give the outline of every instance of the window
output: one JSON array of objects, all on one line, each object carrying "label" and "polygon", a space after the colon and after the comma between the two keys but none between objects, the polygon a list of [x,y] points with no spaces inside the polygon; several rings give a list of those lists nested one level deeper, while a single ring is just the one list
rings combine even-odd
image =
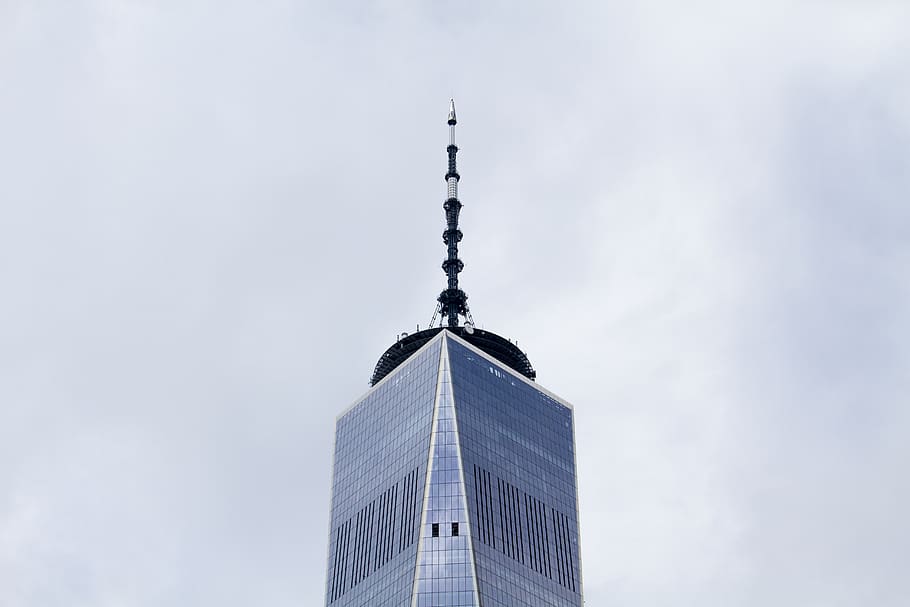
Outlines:
[{"label": "window", "polygon": [[458,536],[459,534],[459,523],[454,521],[451,525],[451,531],[452,529],[451,535],[454,536]]},{"label": "window", "polygon": [[439,537],[439,524],[437,523],[433,523],[432,526],[432,537]]}]

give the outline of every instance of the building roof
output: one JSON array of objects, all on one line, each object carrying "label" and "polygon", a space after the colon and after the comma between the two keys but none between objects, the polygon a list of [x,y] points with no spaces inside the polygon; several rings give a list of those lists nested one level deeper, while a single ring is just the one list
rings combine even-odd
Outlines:
[{"label": "building roof", "polygon": [[528,358],[513,342],[494,333],[480,329],[460,326],[456,327],[436,327],[408,335],[404,335],[384,352],[376,364],[370,383],[374,385],[396,368],[441,331],[448,330],[531,380],[536,379],[536,374]]}]

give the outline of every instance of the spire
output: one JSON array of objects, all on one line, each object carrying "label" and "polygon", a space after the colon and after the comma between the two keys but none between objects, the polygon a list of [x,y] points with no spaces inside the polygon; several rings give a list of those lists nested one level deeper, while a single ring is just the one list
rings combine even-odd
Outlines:
[{"label": "spire", "polygon": [[449,126],[449,144],[447,148],[448,160],[448,170],[445,176],[447,184],[447,197],[443,205],[446,216],[446,229],[443,234],[443,241],[447,246],[447,257],[441,265],[447,277],[447,287],[438,298],[437,313],[441,314],[440,325],[445,317],[447,327],[458,327],[460,314],[470,321],[470,313],[467,306],[467,296],[458,286],[458,274],[462,271],[464,263],[458,258],[458,244],[462,238],[462,233],[458,228],[458,219],[462,205],[458,199],[458,183],[460,178],[456,168],[456,156],[458,149],[455,143],[455,135],[456,117],[454,99],[451,99],[447,122]]}]

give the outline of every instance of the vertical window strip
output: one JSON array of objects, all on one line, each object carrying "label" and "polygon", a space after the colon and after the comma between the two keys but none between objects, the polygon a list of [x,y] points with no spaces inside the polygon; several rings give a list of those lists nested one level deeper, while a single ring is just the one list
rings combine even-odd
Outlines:
[{"label": "vertical window strip", "polygon": [[340,541],[341,525],[336,530],[335,536],[334,553],[333,567],[332,580],[330,594],[331,598],[330,602],[334,601],[336,597],[336,592],[338,573],[339,556],[340,546]]},{"label": "vertical window strip", "polygon": [[540,558],[539,557],[540,573],[546,576],[546,553],[544,549],[543,532],[543,526],[541,518],[540,502],[532,497],[532,503],[535,514],[537,538]]},{"label": "vertical window strip", "polygon": [[561,514],[563,521],[563,528],[562,526],[564,552],[565,552],[566,565],[567,587],[570,587],[574,592],[574,582],[573,565],[571,557],[571,550],[569,534],[569,519],[565,514]]},{"label": "vertical window strip", "polygon": [[477,522],[476,528],[477,530],[477,539],[485,543],[486,534],[482,530],[480,522],[480,499],[479,492],[477,488],[477,464],[474,464],[474,517]]},{"label": "vertical window strip", "polygon": [[537,561],[534,560],[534,539],[533,541],[534,534],[531,533],[531,511],[528,507],[528,494],[524,492],[525,520],[525,529],[528,533],[528,557],[529,565],[531,565],[531,569],[535,569]]},{"label": "vertical window strip", "polygon": [[548,530],[545,508],[543,502],[539,502],[540,508],[541,518],[543,525],[543,536],[545,549],[547,574],[550,579],[552,579],[551,559],[549,543]]},{"label": "vertical window strip", "polygon": [[544,538],[545,534],[544,527],[544,514],[541,508],[541,502],[535,499],[534,502],[538,528],[538,540],[540,547],[540,552],[541,556],[540,560],[541,570],[541,574],[546,575],[547,573],[547,554],[545,549]]},{"label": "vertical window strip", "polygon": [[406,521],[405,512],[405,507],[408,500],[408,485],[407,481],[408,475],[406,475],[404,481],[402,481],[402,495],[401,510],[399,526],[399,553],[403,550],[405,546],[404,537]]},{"label": "vertical window strip", "polygon": [[398,486],[396,485],[389,489],[389,524],[388,545],[386,546],[385,561],[388,563],[392,558],[395,548],[395,514],[398,510]]},{"label": "vertical window strip", "polygon": [[493,545],[493,539],[490,532],[491,520],[492,515],[488,507],[486,489],[485,473],[481,468],[480,472],[481,500],[481,505],[484,515],[484,531],[487,545]]},{"label": "vertical window strip", "polygon": [[535,545],[537,552],[538,573],[545,574],[545,556],[543,552],[543,548],[540,531],[541,531],[540,518],[538,503],[535,498],[531,497],[531,502],[532,516],[534,517]]},{"label": "vertical window strip", "polygon": [[332,601],[336,600],[344,591],[344,578],[345,548],[344,544],[346,523],[342,523],[338,529],[336,552],[336,569],[335,580],[333,583]]},{"label": "vertical window strip", "polygon": [[[489,507],[488,512],[492,513],[492,494],[490,486],[490,476],[489,472],[484,472],[486,478],[487,492],[487,496]],[[490,534],[493,548],[497,547],[496,546],[496,542],[495,529],[493,524],[492,515],[489,521]]]},{"label": "vertical window strip", "polygon": [[348,536],[347,532],[348,526],[348,521],[344,521],[338,529],[338,571],[337,573],[338,579],[335,585],[335,599],[344,594],[344,583],[346,578],[344,574],[344,567],[348,561],[348,547],[347,542]]},{"label": "vertical window strip", "polygon": [[487,474],[485,470],[481,470],[481,479],[483,490],[483,498],[485,513],[487,535],[488,537],[488,544],[495,547],[495,539],[492,532],[493,522],[493,518],[488,495],[489,489],[487,482]]},{"label": "vertical window strip", "polygon": [[543,557],[540,544],[539,529],[539,519],[536,504],[536,500],[532,497],[529,498],[531,509],[531,513],[533,521],[534,536],[536,569],[539,573],[542,573],[542,567]]},{"label": "vertical window strip", "polygon": [[353,538],[352,547],[351,580],[351,585],[352,589],[356,585],[357,581],[358,547],[359,524],[360,520],[360,512],[356,516],[352,531]]},{"label": "vertical window strip", "polygon": [[413,485],[412,514],[411,517],[411,536],[409,545],[415,541],[415,536],[419,522],[418,518],[420,513],[419,508],[419,495],[418,488],[419,474],[416,468],[415,470]]},{"label": "vertical window strip", "polygon": [[335,530],[335,557],[332,562],[332,584],[328,591],[330,603],[335,600],[335,583],[338,572],[338,540],[341,533],[341,527]]},{"label": "vertical window strip", "polygon": [[360,531],[360,556],[358,564],[358,583],[364,579],[365,564],[367,559],[367,544],[368,528],[367,519],[368,505],[362,509],[362,513]]},{"label": "vertical window strip", "polygon": [[509,552],[506,548],[509,544],[506,537],[506,526],[502,514],[502,482],[497,476],[496,483],[496,488],[499,493],[499,527],[501,531],[502,543],[502,553],[509,557]]},{"label": "vertical window strip", "polygon": [[362,510],[358,512],[356,522],[354,548],[354,555],[352,571],[352,587],[357,585],[359,581],[360,561],[360,550],[361,528],[361,524],[363,512]]},{"label": "vertical window strip", "polygon": [[367,558],[365,570],[365,577],[368,577],[371,572],[373,562],[375,538],[374,530],[376,526],[375,517],[376,504],[378,500],[374,499],[369,506],[368,525],[367,529],[368,529],[367,539],[368,543],[367,548]]},{"label": "vertical window strip", "polygon": [[533,569],[537,570],[537,561],[534,540],[534,536],[532,532],[533,520],[529,504],[531,497],[524,493],[524,501],[526,517],[528,537],[529,555],[530,564]]},{"label": "vertical window strip", "polygon": [[510,499],[511,491],[511,487],[507,482],[503,481],[503,497],[505,500],[506,525],[509,537],[509,554],[514,560],[516,556],[514,548],[514,542],[513,523],[511,515],[511,503]]},{"label": "vertical window strip", "polygon": [[564,567],[566,582],[565,584],[567,588],[572,588],[570,571],[572,566],[568,550],[568,538],[567,534],[568,522],[567,517],[559,511],[557,514],[561,521],[561,527],[560,529],[565,566]]},{"label": "vertical window strip", "polygon": [[507,505],[507,514],[509,529],[511,555],[513,559],[518,560],[517,544],[515,535],[515,523],[512,487],[509,483],[504,482],[505,494]]},{"label": "vertical window strip", "polygon": [[378,561],[380,566],[384,565],[387,561],[387,557],[390,532],[389,515],[390,507],[391,489],[387,489],[384,493],[382,519],[380,524],[381,538]]},{"label": "vertical window strip", "polygon": [[517,489],[513,486],[509,486],[509,495],[511,507],[510,511],[512,519],[513,537],[515,558],[520,562],[523,562],[523,556],[521,548],[520,534],[521,532],[519,518],[519,510],[516,498]]},{"label": "vertical window strip", "polygon": [[556,522],[557,526],[556,533],[558,538],[560,561],[562,565],[564,582],[563,585],[570,589],[569,571],[568,573],[569,563],[567,556],[565,536],[565,528],[566,524],[565,519],[561,512],[554,510],[556,517]]},{"label": "vertical window strip", "polygon": [[485,544],[489,544],[486,526],[485,499],[483,492],[483,486],[482,469],[478,468],[476,483],[478,488],[477,501],[479,505],[478,510],[478,515],[481,522],[479,531],[482,535],[483,541]]},{"label": "vertical window strip", "polygon": [[390,487],[385,493],[383,515],[383,521],[381,526],[383,539],[382,543],[382,547],[380,555],[380,564],[383,565],[387,562],[388,548],[391,536],[391,523],[390,519],[391,505],[391,495],[392,491]]},{"label": "vertical window strip", "polygon": [[357,519],[355,514],[349,521],[351,525],[350,534],[347,540],[348,546],[348,555],[349,563],[346,563],[345,571],[345,575],[349,577],[349,583],[346,584],[346,587],[351,588],[355,585],[356,541]]},{"label": "vertical window strip", "polygon": [[524,546],[523,547],[522,530],[521,506],[518,488],[513,488],[513,498],[516,508],[517,531],[520,561],[523,565],[525,563]]},{"label": "vertical window strip", "polygon": [[565,587],[571,588],[571,576],[570,572],[571,568],[571,563],[568,551],[567,530],[568,524],[567,517],[562,513],[557,511],[557,516],[560,523],[560,531],[561,543],[564,565]]},{"label": "vertical window strip", "polygon": [[345,592],[347,580],[347,570],[349,550],[349,541],[350,535],[351,519],[348,519],[344,526],[344,556],[342,568],[340,590],[339,596]]},{"label": "vertical window strip", "polygon": [[350,519],[341,525],[341,534],[342,556],[339,569],[339,580],[336,598],[340,597],[346,590],[346,585],[348,580],[347,571],[349,548]]},{"label": "vertical window strip", "polygon": [[418,475],[416,472],[412,475],[411,482],[411,493],[409,507],[408,534],[408,545],[412,544],[414,540],[414,531],[417,524],[414,519],[415,519],[417,508],[417,491]]},{"label": "vertical window strip", "polygon": [[378,525],[378,534],[380,539],[377,544],[377,569],[385,563],[385,554],[387,546],[388,526],[389,492],[388,488],[382,495],[380,517]]},{"label": "vertical window strip", "polygon": [[575,563],[572,556],[571,539],[571,535],[569,530],[568,517],[565,517],[565,535],[569,568],[571,587],[573,591],[576,591],[576,586],[574,576]]},{"label": "vertical window strip", "polygon": [[383,492],[380,496],[379,501],[379,513],[375,533],[377,537],[374,562],[372,570],[376,571],[382,563],[383,553],[384,555],[386,522],[386,501],[387,493]]},{"label": "vertical window strip", "polygon": [[563,552],[561,548],[560,535],[560,529],[557,523],[556,513],[555,509],[551,508],[550,511],[552,527],[554,532],[554,546],[556,554],[558,582],[565,587],[564,572]]},{"label": "vertical window strip", "polygon": [[512,486],[509,484],[504,482],[505,496],[507,501],[508,507],[507,511],[508,517],[510,540],[510,547],[513,559],[518,560],[517,543],[515,536],[515,527],[514,506],[512,502]]},{"label": "vertical window strip", "polygon": [[410,473],[406,476],[403,488],[405,497],[402,503],[402,532],[401,551],[409,544],[409,532],[408,527],[410,519],[411,489]]},{"label": "vertical window strip", "polygon": [[378,526],[379,497],[371,503],[370,510],[370,530],[369,539],[370,543],[369,560],[367,571],[367,577],[375,568],[376,545],[378,541],[378,537],[375,531]]},{"label": "vertical window strip", "polygon": [[409,547],[413,540],[414,516],[415,503],[417,499],[416,492],[418,477],[416,470],[411,472],[412,473],[409,479],[409,497],[407,509],[407,525],[406,542]]},{"label": "vertical window strip", "polygon": [[486,496],[484,473],[482,469],[480,469],[479,474],[480,492],[481,490],[480,498],[481,510],[483,514],[483,526],[485,541],[486,545],[492,545],[492,540],[489,531],[489,526],[490,514],[488,510]]},{"label": "vertical window strip", "polygon": [[370,533],[372,544],[370,554],[371,561],[368,574],[378,569],[379,551],[381,540],[381,530],[383,499],[383,494],[380,494],[375,501],[377,514],[375,524],[371,525]]},{"label": "vertical window strip", "polygon": [[[397,526],[398,544],[399,549],[398,552],[402,552],[403,544],[401,536],[403,531],[403,520],[402,511],[405,497],[405,493],[406,492],[402,491],[402,502],[398,506],[399,513]],[[397,488],[400,483],[396,483],[396,491],[397,493]]]},{"label": "vertical window strip", "polygon": [[392,507],[390,517],[390,541],[388,557],[389,561],[394,555],[394,551],[395,545],[394,545],[396,522],[396,514],[398,510],[398,484],[396,483],[393,488]]},{"label": "vertical window strip", "polygon": [[367,568],[370,558],[369,546],[370,530],[370,524],[367,517],[370,511],[370,506],[368,503],[363,509],[363,521],[361,524],[361,530],[364,532],[360,535],[363,539],[360,546],[360,568],[357,574],[362,582],[366,576]]},{"label": "vertical window strip", "polygon": [[394,543],[395,515],[397,510],[397,485],[390,489],[390,504],[389,511],[388,534],[387,538],[388,542],[385,562],[388,562],[393,557]]},{"label": "vertical window strip", "polygon": [[362,564],[362,569],[361,578],[362,580],[368,577],[370,573],[372,540],[373,540],[372,533],[374,528],[372,512],[375,500],[365,506],[364,527],[364,556]]}]

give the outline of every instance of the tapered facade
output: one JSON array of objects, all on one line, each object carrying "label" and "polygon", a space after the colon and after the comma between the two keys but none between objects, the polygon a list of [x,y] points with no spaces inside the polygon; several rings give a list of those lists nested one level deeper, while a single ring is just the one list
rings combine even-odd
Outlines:
[{"label": "tapered facade", "polygon": [[326,606],[484,606],[578,606],[582,604],[573,415],[571,407],[506,364],[459,336],[457,332],[443,329],[392,370],[337,420],[326,594]]},{"label": "tapered facade", "polygon": [[445,210],[446,226],[442,238],[447,254],[441,266],[447,278],[428,329],[400,337],[379,358],[371,380],[372,390],[337,418],[325,605],[335,607],[579,607],[582,603],[573,412],[568,404],[535,384],[536,373],[526,355],[514,343],[492,332],[476,328],[458,277],[465,265],[459,257],[460,231],[455,108],[453,100],[449,107]]}]

